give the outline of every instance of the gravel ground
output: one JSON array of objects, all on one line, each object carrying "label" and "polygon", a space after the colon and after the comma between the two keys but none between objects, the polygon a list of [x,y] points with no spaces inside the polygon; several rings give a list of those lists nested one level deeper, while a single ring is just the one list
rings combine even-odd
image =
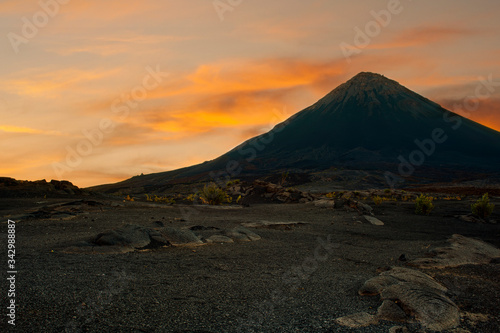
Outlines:
[{"label": "gravel ground", "polygon": [[[1,332],[279,332],[386,332],[398,323],[385,322],[357,330],[343,327],[333,321],[338,317],[364,311],[374,314],[381,303],[379,297],[360,297],[356,292],[364,281],[376,275],[377,268],[405,264],[397,259],[403,254],[410,260],[422,256],[428,249],[443,244],[453,233],[476,237],[500,246],[500,224],[473,224],[460,221],[451,215],[468,212],[468,203],[442,201],[430,217],[413,215],[413,204],[388,202],[375,207],[375,215],[384,222],[385,226],[372,226],[354,212],[315,207],[307,204],[255,205],[243,208],[219,209],[205,207],[189,208],[168,205],[164,208],[140,207],[140,203],[127,203],[126,207],[105,206],[102,210],[93,210],[70,220],[25,220],[16,225],[16,263],[18,271],[16,283],[16,327],[9,326],[4,314],[0,327]],[[259,220],[307,222],[290,230],[251,229],[263,237],[260,241],[229,244],[214,244],[191,248],[163,248],[117,255],[66,254],[61,252],[64,248],[108,230],[129,223],[150,226],[157,220],[176,227],[199,225],[225,228]],[[500,295],[500,264],[493,264],[424,271],[450,288],[450,295],[463,311],[491,315],[491,320],[474,325],[468,320],[464,320],[462,327],[472,332],[500,332],[500,321],[497,317]],[[0,206],[1,215],[16,214],[33,205],[32,199],[4,201]],[[1,247],[6,249],[6,217],[1,225]],[[2,310],[7,308],[6,282],[0,296]],[[409,325],[410,331],[417,331],[417,325]],[[1,280],[6,281],[5,269]]]}]

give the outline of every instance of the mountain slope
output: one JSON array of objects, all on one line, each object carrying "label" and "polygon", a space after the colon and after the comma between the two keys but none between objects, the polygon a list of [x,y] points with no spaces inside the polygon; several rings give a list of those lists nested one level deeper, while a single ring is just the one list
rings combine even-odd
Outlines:
[{"label": "mountain slope", "polygon": [[456,169],[473,173],[486,172],[491,173],[500,171],[500,133],[449,111],[382,75],[370,73],[361,73],[335,89],[313,105],[296,114],[267,133],[248,140],[227,153],[214,160],[190,167],[172,171],[133,178],[113,186],[133,187],[153,185],[159,186],[175,182],[202,180],[217,177],[236,177],[249,174],[262,175],[291,169],[309,171],[340,167],[352,169],[389,171],[402,176],[414,176],[434,170],[449,172]]}]

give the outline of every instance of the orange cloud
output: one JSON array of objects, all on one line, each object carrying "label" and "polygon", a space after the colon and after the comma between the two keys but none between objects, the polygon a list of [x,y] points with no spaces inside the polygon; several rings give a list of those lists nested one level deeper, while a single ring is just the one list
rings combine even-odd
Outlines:
[{"label": "orange cloud", "polygon": [[423,27],[406,30],[399,34],[389,42],[385,43],[374,43],[366,47],[368,49],[381,49],[404,48],[428,45],[467,36],[479,33],[478,31],[468,30],[470,29],[447,27],[436,27]]},{"label": "orange cloud", "polygon": [[25,127],[14,126],[8,125],[0,125],[0,131],[11,133],[33,134],[54,135],[61,135],[63,134],[57,131],[46,131]]},{"label": "orange cloud", "polygon": [[186,37],[170,35],[143,35],[132,32],[128,34],[122,35],[98,36],[94,38],[83,38],[75,39],[61,43],[51,43],[54,45],[48,47],[47,51],[56,53],[63,56],[68,56],[77,53],[90,53],[102,56],[109,56],[124,53],[131,53],[139,47],[144,49],[144,52],[156,52],[158,46],[166,43],[189,40],[195,37]]},{"label": "orange cloud", "polygon": [[40,69],[28,69],[14,74],[9,78],[7,78],[0,83],[0,90],[13,94],[29,97],[58,98],[62,97],[65,92],[69,89],[83,89],[82,85],[92,83],[107,77],[112,77],[121,71],[121,69],[114,69],[102,70],[96,69],[92,71],[73,68],[55,70],[39,68]]}]

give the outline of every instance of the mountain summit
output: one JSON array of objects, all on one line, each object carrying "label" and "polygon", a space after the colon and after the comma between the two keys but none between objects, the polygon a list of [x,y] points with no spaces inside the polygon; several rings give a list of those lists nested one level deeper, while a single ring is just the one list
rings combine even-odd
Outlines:
[{"label": "mountain summit", "polygon": [[190,167],[172,171],[133,178],[119,184],[123,186],[143,186],[150,185],[161,186],[176,182],[199,181],[222,177],[231,178],[251,175],[255,176],[271,174],[289,170],[306,173],[335,168],[384,172],[392,177],[423,177],[433,180],[441,180],[442,175],[452,176],[458,170],[470,173],[497,173],[500,168],[500,133],[449,111],[394,81],[378,74],[362,72],[329,93],[313,105],[294,115],[268,132],[248,140],[232,150],[214,160]]}]

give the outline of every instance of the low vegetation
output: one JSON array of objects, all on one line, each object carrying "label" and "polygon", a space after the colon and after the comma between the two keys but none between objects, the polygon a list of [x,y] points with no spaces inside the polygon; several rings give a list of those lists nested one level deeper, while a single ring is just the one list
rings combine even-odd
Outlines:
[{"label": "low vegetation", "polygon": [[485,193],[484,195],[473,204],[471,206],[472,213],[477,216],[484,219],[491,215],[493,211],[494,207],[494,205],[489,203],[489,200],[488,193]]},{"label": "low vegetation", "polygon": [[157,202],[169,204],[175,204],[175,199],[173,198],[166,197],[154,195],[155,196],[147,194],[146,195],[146,200],[150,202]]},{"label": "low vegetation", "polygon": [[226,192],[224,189],[220,188],[217,184],[213,183],[208,183],[210,184],[205,185],[203,189],[199,192],[199,196],[203,203],[211,205],[219,205],[223,203],[231,203],[232,199]]},{"label": "low vegetation", "polygon": [[241,181],[238,179],[233,179],[235,180],[231,180],[226,183],[226,187],[229,187],[235,185],[240,184]]},{"label": "low vegetation", "polygon": [[421,215],[429,215],[433,209],[434,208],[434,204],[432,202],[434,198],[430,196],[427,196],[423,194],[419,194],[421,195],[415,200],[415,213]]},{"label": "low vegetation", "polygon": [[382,198],[379,196],[375,196],[373,197],[372,198],[372,199],[375,205],[379,205],[383,202],[383,198]]}]

